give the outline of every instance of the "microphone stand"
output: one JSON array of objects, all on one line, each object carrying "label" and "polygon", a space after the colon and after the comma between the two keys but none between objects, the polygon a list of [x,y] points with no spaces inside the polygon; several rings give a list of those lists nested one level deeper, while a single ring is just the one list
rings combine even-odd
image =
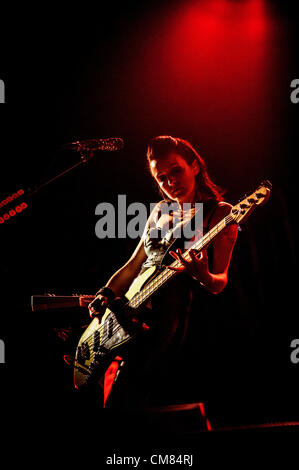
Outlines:
[{"label": "microphone stand", "polygon": [[81,147],[79,151],[80,155],[80,161],[73,165],[44,183],[37,187],[32,190],[29,188],[26,197],[30,198],[35,194],[45,187],[59,178],[70,171],[91,159],[94,155],[94,151],[85,147]]},{"label": "microphone stand", "polygon": [[[33,188],[29,188],[24,192],[23,199],[30,199],[42,189],[70,171],[93,158],[95,150],[120,150],[123,146],[123,139],[116,137],[106,139],[89,139],[85,141],[78,141],[63,145],[60,149],[67,149],[76,150],[80,155],[80,161],[40,185]],[[9,211],[5,213],[0,213],[0,225],[22,211],[28,207],[26,203],[24,202]]]},{"label": "microphone stand", "polygon": [[[29,192],[27,196],[29,198],[33,195],[37,193],[38,191],[57,179],[70,171],[83,163],[84,163],[91,159],[94,155],[94,150],[114,150],[119,149],[123,147],[123,139],[116,137],[105,139],[89,139],[85,141],[78,141],[67,144],[62,145],[61,149],[69,149],[76,150],[81,155],[81,160],[77,163],[71,167],[65,170],[61,173],[57,175],[33,190],[33,191],[29,187]],[[99,143],[105,144],[102,148],[99,147]],[[118,145],[115,147],[116,143]]]}]

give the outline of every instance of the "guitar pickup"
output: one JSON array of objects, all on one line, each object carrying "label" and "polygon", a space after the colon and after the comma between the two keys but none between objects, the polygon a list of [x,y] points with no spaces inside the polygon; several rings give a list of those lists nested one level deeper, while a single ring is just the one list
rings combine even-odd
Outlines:
[{"label": "guitar pickup", "polygon": [[95,357],[96,359],[97,355],[101,356],[103,354],[107,354],[109,351],[110,350],[102,345],[98,344],[96,350],[95,347],[93,349],[96,354],[95,353]]}]

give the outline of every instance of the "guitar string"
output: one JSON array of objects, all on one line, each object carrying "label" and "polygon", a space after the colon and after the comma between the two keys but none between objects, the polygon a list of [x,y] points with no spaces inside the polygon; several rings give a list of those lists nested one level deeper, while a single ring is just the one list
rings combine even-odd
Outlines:
[{"label": "guitar string", "polygon": [[[223,222],[224,225],[221,230],[227,226],[234,218],[231,213],[220,221],[213,229],[209,231],[207,235],[194,244],[190,249],[194,249],[196,245],[200,245],[201,243],[200,249],[204,249],[203,248],[205,244],[205,239],[211,240],[211,235],[213,234],[213,237],[218,234],[219,228]],[[162,285],[164,281],[163,276],[165,273],[167,268],[164,270],[150,282],[148,286],[140,293],[135,296],[139,299],[141,294],[141,303],[146,300],[147,296],[156,290],[157,286],[154,285],[157,280],[162,277]],[[98,330],[88,337],[86,339],[82,344],[86,343],[90,346],[89,340],[92,340],[93,337],[97,332],[99,337],[101,331],[107,325],[103,324]],[[102,343],[102,345],[107,343],[111,337],[109,339],[107,334]],[[171,277],[175,272],[171,271],[167,271],[167,278]],[[112,332],[112,336],[123,326],[119,325],[116,330]],[[91,355],[91,359],[93,359],[97,351],[92,351]],[[176,261],[169,266],[178,267],[174,265],[180,261]],[[151,292],[148,288],[153,283],[153,289]],[[130,304],[134,300],[134,296],[126,305]],[[146,290],[146,295],[145,300],[142,294]],[[216,233],[214,236],[213,232],[214,232],[216,228]],[[113,323],[115,319],[113,316],[112,321],[113,319]],[[189,249],[187,253],[189,253]]]},{"label": "guitar string", "polygon": [[[162,278],[161,286],[165,281],[163,278],[166,272],[167,281],[175,272],[170,271],[166,268],[157,276],[142,290],[142,292],[136,294],[126,305],[130,304],[134,299],[136,302],[136,296],[140,300],[141,295],[141,301],[138,306],[145,301],[149,294],[155,291],[157,287],[157,279],[159,282],[159,278]],[[192,245],[192,249],[198,245],[202,245],[201,250],[203,247],[206,239],[210,240],[212,233],[213,237],[217,234],[222,223],[224,222],[224,226],[221,230],[232,220],[234,219],[230,214],[223,219],[212,229],[202,238]],[[99,329],[95,331],[82,342],[81,349],[84,343],[84,348],[80,350],[85,353],[87,348],[89,349],[95,341],[94,337],[96,333],[97,335],[96,341],[100,341],[100,337],[101,333],[107,326],[108,330],[111,326],[107,325],[108,320],[105,320],[105,324],[101,325]],[[109,332],[103,338],[102,346],[106,342],[111,338],[106,338],[109,336]],[[180,263],[176,260],[175,262],[169,266],[178,267],[174,264]],[[151,291],[149,286],[153,283],[153,290]],[[117,330],[116,330],[112,332],[113,336]],[[113,324],[115,319],[112,316]],[[213,232],[217,231],[214,236]],[[115,326],[112,324],[112,328]],[[188,249],[187,256],[189,253]],[[144,296],[144,292],[145,294],[145,299]]]},{"label": "guitar string", "polygon": [[[105,327],[107,327],[107,322],[108,324],[109,320],[105,320],[105,323],[102,325],[95,331],[82,342],[85,343],[89,341],[87,340],[93,339],[94,334],[96,333],[100,334]],[[156,275],[155,281],[162,273],[163,275],[162,279],[166,277],[171,277],[167,274],[172,272],[170,271],[166,272],[167,268],[166,267],[157,277]],[[144,288],[142,292],[145,292],[146,294],[150,294],[154,291],[149,288],[150,283],[149,285]],[[141,297],[138,295],[141,293],[137,293],[134,297],[125,304],[125,306],[132,304],[132,301],[136,300],[136,297]],[[170,266],[174,267],[178,267],[177,264],[179,265],[179,263],[176,259]],[[146,300],[146,298],[143,298],[142,301]],[[140,304],[136,306],[138,306],[141,304],[139,303]],[[137,299],[140,300],[139,298]],[[109,324],[108,327],[109,329]]]},{"label": "guitar string", "polygon": [[[140,300],[140,293],[138,293],[129,301],[124,305],[132,304],[132,302],[137,300],[139,301],[138,306],[147,299],[148,295],[153,293],[157,286],[157,280],[158,278],[162,279],[162,283],[160,281],[160,285],[164,282],[175,273],[172,271],[167,271],[167,267],[159,275],[155,277],[155,279],[151,281],[151,283],[142,290],[141,301]],[[105,319],[105,323],[102,325],[82,342],[82,345],[87,343],[86,348],[91,345],[90,341],[93,342],[96,333],[98,338],[104,328],[109,329],[109,325],[106,324],[110,321]],[[180,262],[176,260],[169,266],[175,267],[179,267]],[[154,290],[149,287],[152,282],[154,285]],[[104,338],[105,340],[108,335],[108,332]],[[113,321],[118,319],[112,317]]]},{"label": "guitar string", "polygon": [[[141,297],[141,302],[144,302],[148,296],[164,283],[170,277],[174,274],[173,271],[166,271],[166,269],[157,276],[154,279],[148,286],[130,300],[126,305],[131,304],[137,300],[138,307],[140,304],[140,295]],[[112,336],[116,333],[117,329],[113,331],[114,327],[115,319],[118,324],[116,317],[112,317],[112,324],[109,325],[109,320],[105,320],[105,322],[99,329],[95,331],[83,341],[81,346],[81,350],[83,354],[85,353],[88,348],[88,351],[95,342],[100,342],[101,338],[101,334],[105,328],[109,330],[112,328]],[[219,227],[223,222],[223,220],[210,231],[208,237],[206,236],[201,239],[194,244],[193,248],[199,244],[203,245],[206,238],[210,240],[212,234],[216,231],[216,235],[219,231]],[[102,341],[101,345],[103,345],[112,337],[108,338],[111,333],[105,333],[107,334],[102,337]],[[227,216],[227,220],[224,220],[225,224],[223,228],[226,226],[229,221],[229,216]],[[175,265],[179,261],[175,261],[171,266]],[[153,288],[151,291],[151,284],[153,284]],[[188,249],[187,256],[189,253]]]},{"label": "guitar string", "polygon": [[[102,332],[104,328],[108,329],[112,327],[106,324],[109,322],[105,319],[105,323],[97,330],[93,332],[90,336],[86,338],[86,340],[82,342],[81,349],[83,344],[84,344],[84,348],[80,350],[84,353],[88,348],[88,350],[93,349],[91,345],[95,342],[94,337],[96,333],[97,335],[96,342],[97,340],[97,342],[101,340],[101,332]],[[122,326],[118,323],[117,319],[113,316],[112,318],[113,322],[113,329],[115,326],[115,321],[116,319],[117,328],[112,332],[112,336],[108,337],[110,333],[106,333],[106,334],[107,335],[102,337],[102,343],[99,345],[102,346],[108,342],[111,338]],[[176,260],[171,266],[176,267],[180,266],[179,265],[179,261]],[[168,273],[175,274],[174,272],[168,271],[166,274],[167,277]],[[126,305],[127,305],[132,302],[132,298]],[[145,289],[149,293],[153,292],[146,289]],[[166,269],[162,272],[165,273]]]},{"label": "guitar string", "polygon": [[[97,335],[97,340],[99,339],[100,341],[101,333],[105,334],[104,333],[103,331],[105,328],[108,329],[112,327],[110,326],[109,328],[109,321],[110,320],[106,319],[104,324],[102,325],[90,335],[82,342],[81,349],[83,344],[84,344],[83,352],[84,351],[91,346],[94,341],[94,337],[96,333]],[[107,335],[102,338],[105,342],[110,333],[105,333]],[[174,265],[179,264],[179,263],[180,262],[176,261],[170,266],[177,267],[179,267]],[[134,298],[133,298],[124,305],[126,306],[131,303]],[[114,324],[115,319],[118,324],[119,324],[114,315],[112,318]],[[148,291],[147,287],[143,290]],[[115,334],[116,330],[115,331],[111,334]],[[167,271],[165,269],[163,272]],[[110,339],[109,337],[108,340]]]},{"label": "guitar string", "polygon": [[[172,276],[176,272],[170,271],[166,271],[167,267],[166,269],[152,280],[146,288],[141,291],[136,297],[139,299],[141,295],[141,303],[147,298],[148,294],[154,292],[156,289],[155,283],[158,279],[162,277],[162,285],[164,281],[163,275],[167,272],[167,279]],[[202,246],[200,248],[202,250],[205,244],[205,239],[208,238],[211,242],[211,235],[216,228],[216,236],[219,230],[218,230],[220,225],[224,222],[224,226],[220,229],[226,228],[225,227],[235,218],[230,214],[227,216],[210,231],[209,231],[207,235],[193,245],[190,249],[194,249],[195,246],[201,242]],[[96,332],[95,332],[85,340],[89,345],[89,339],[93,339],[92,338]],[[122,326],[119,323],[118,326],[112,334],[114,335]],[[92,351],[90,355],[92,361],[95,355],[97,351]],[[100,335],[100,331],[107,325],[103,324],[99,330],[97,330],[98,335]],[[102,344],[106,344],[109,339],[107,335]],[[151,291],[147,288],[153,283],[153,290]],[[174,265],[180,261],[176,261],[169,266],[178,267]],[[135,298],[134,296],[126,305],[130,304]],[[145,290],[146,296],[144,300],[142,294]],[[113,323],[115,318],[116,317],[112,317]],[[189,249],[187,253],[189,253]]]}]

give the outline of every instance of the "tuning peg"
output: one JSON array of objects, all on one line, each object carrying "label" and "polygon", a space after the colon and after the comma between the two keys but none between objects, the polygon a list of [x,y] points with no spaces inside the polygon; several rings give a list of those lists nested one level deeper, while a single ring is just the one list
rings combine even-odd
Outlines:
[{"label": "tuning peg", "polygon": [[268,180],[266,180],[262,182],[260,186],[264,186],[268,189],[270,190],[272,189],[272,185],[270,181]]},{"label": "tuning peg", "polygon": [[250,204],[257,202],[258,202],[258,198],[259,199],[257,196],[253,196],[251,197],[250,197],[247,199]]},{"label": "tuning peg", "polygon": [[248,193],[248,192],[244,194],[243,197],[238,200],[238,203],[240,203],[247,199],[250,195],[252,193]]},{"label": "tuning peg", "polygon": [[240,208],[243,209],[247,208],[251,205],[250,204],[243,202],[244,203],[240,204]]}]

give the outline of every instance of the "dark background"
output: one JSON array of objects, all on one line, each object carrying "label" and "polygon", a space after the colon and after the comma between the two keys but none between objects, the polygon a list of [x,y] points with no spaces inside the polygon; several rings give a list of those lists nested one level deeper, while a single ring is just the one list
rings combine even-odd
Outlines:
[{"label": "dark background", "polygon": [[[144,2],[139,6],[131,4],[70,7],[67,12],[54,4],[39,10],[27,6],[5,15],[7,26],[2,32],[0,77],[6,84],[6,104],[0,107],[1,131],[0,200],[21,188],[27,190],[40,185],[78,161],[80,156],[74,152],[61,150],[61,145],[79,139],[119,136],[125,140],[125,148],[117,152],[96,152],[95,157],[44,188],[30,201],[28,209],[1,225],[1,336],[6,346],[6,364],[1,367],[2,389],[19,410],[32,417],[50,413],[63,423],[66,410],[71,414],[76,408],[78,399],[73,389],[72,372],[63,361],[63,354],[72,352],[78,333],[78,324],[89,322],[87,311],[63,313],[32,313],[30,306],[30,295],[49,293],[69,295],[76,293],[94,293],[129,257],[138,241],[130,239],[99,240],[95,234],[95,206],[102,201],[116,203],[118,194],[126,194],[128,203],[138,201],[148,204],[160,199],[145,164],[146,142],[155,135],[170,134],[188,139],[206,160],[211,177],[226,189],[226,200],[234,203],[266,178],[273,183],[271,198],[265,207],[258,208],[242,228],[233,256],[228,285],[224,292],[212,300],[208,315],[193,317],[186,350],[177,377],[175,399],[182,402],[205,401],[213,425],[217,427],[299,420],[297,397],[299,365],[290,362],[291,340],[298,337],[298,321],[296,303],[297,274],[296,219],[296,180],[295,163],[298,152],[298,126],[299,106],[290,102],[290,81],[299,76],[297,55],[298,45],[295,2],[245,1],[185,2],[176,1]],[[67,344],[59,339],[53,328],[74,326],[74,335]]]}]

